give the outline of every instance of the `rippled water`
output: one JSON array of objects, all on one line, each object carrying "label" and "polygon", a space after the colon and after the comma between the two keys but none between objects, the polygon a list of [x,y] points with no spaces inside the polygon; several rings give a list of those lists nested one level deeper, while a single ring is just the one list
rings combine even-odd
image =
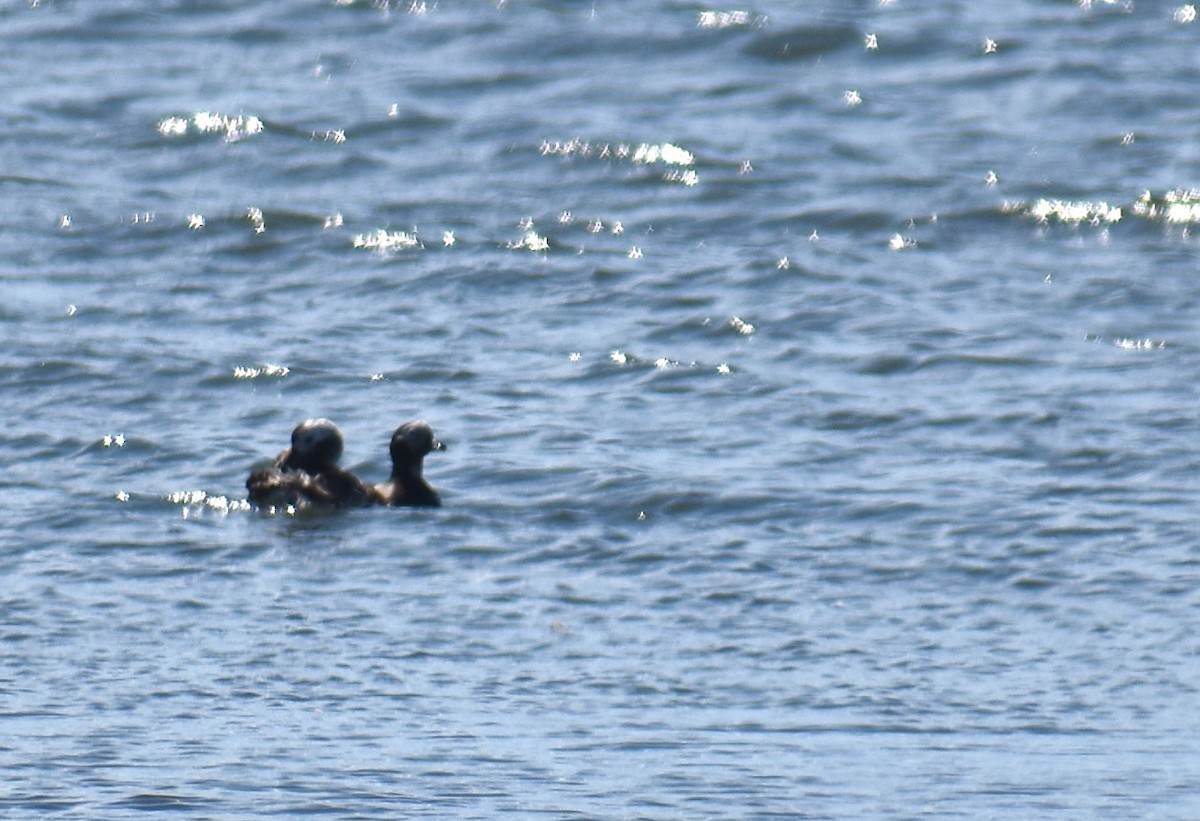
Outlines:
[{"label": "rippled water", "polygon": [[[675,2],[176,2],[0,0],[0,290],[4,552],[0,553],[0,808],[13,817],[402,817],[1194,817],[1199,792],[1197,427],[1200,171],[1196,100],[1200,28],[1193,6],[1142,2],[766,2],[738,10]],[[297,420],[332,416],[347,434],[346,464],[371,481],[385,477],[389,432],[404,419],[426,417],[449,447],[425,462],[445,508],[267,515],[243,503],[245,474],[281,449]]]}]

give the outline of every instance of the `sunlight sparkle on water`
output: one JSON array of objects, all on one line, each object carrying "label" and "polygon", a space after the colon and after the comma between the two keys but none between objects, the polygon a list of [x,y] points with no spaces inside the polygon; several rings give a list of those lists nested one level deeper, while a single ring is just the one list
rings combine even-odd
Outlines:
[{"label": "sunlight sparkle on water", "polygon": [[1052,223],[1075,224],[1087,223],[1095,225],[1116,223],[1123,218],[1122,208],[1104,202],[1056,200],[1042,198],[1032,204],[1020,203],[1005,203],[1001,209],[1007,213],[1023,213],[1036,219],[1040,225]]},{"label": "sunlight sparkle on water", "polygon": [[177,491],[168,495],[167,500],[173,504],[198,504],[203,502],[207,497],[207,493],[201,490],[195,490],[191,491]]},{"label": "sunlight sparkle on water", "polygon": [[376,231],[357,235],[352,239],[353,248],[360,248],[384,253],[392,251],[410,249],[422,249],[423,245],[415,234],[402,231],[396,231],[390,232],[384,229],[377,229]]},{"label": "sunlight sparkle on water", "polygon": [[1119,338],[1114,341],[1114,345],[1119,348],[1127,350],[1144,350],[1161,349],[1165,348],[1165,342],[1153,340],[1148,338],[1144,339]]},{"label": "sunlight sparkle on water", "polygon": [[756,330],[754,325],[743,320],[739,317],[735,316],[729,320],[729,326],[736,330],[739,334],[748,336],[753,334]]},{"label": "sunlight sparkle on water", "polygon": [[549,243],[547,237],[540,235],[535,230],[528,230],[519,240],[506,243],[506,248],[513,250],[527,249],[533,252],[544,252],[549,250]]},{"label": "sunlight sparkle on water", "polygon": [[671,169],[663,173],[663,180],[667,182],[678,182],[689,187],[695,186],[699,182],[699,178],[696,172],[691,169],[683,170]]},{"label": "sunlight sparkle on water", "polygon": [[1151,220],[1160,219],[1169,224],[1193,224],[1200,223],[1200,190],[1190,189],[1172,189],[1157,200],[1149,191],[1144,191],[1132,208],[1134,214]]},{"label": "sunlight sparkle on water", "polygon": [[190,118],[167,117],[159,121],[156,128],[163,137],[181,137],[192,131],[201,134],[220,133],[226,142],[235,142],[262,133],[265,127],[259,117],[239,115],[235,117],[208,112],[198,112]]},{"label": "sunlight sparkle on water", "polygon": [[[173,492],[167,496],[167,502],[184,507],[180,514],[185,518],[189,518],[193,512],[201,513],[206,509],[210,509],[222,515],[226,515],[234,511],[247,511],[253,508],[247,500],[232,500],[223,495],[211,496],[202,490],[190,490]],[[295,509],[289,506],[289,513],[294,514]],[[273,507],[270,512],[275,512]]]},{"label": "sunlight sparkle on water", "polygon": [[282,378],[287,376],[290,372],[290,368],[267,363],[261,366],[255,367],[238,366],[234,368],[233,374],[236,379],[253,379],[266,376]]},{"label": "sunlight sparkle on water", "polygon": [[709,11],[700,11],[698,19],[698,26],[702,28],[712,28],[721,29],[733,27],[745,27],[749,26],[764,27],[768,21],[768,16],[743,10],[718,11],[712,10]]},{"label": "sunlight sparkle on water", "polygon": [[641,144],[635,151],[633,157],[633,162],[649,164],[661,161],[666,164],[688,166],[694,164],[695,159],[692,153],[684,149],[669,143],[658,145]]},{"label": "sunlight sparkle on water", "polygon": [[[332,4],[336,7],[364,7],[387,13],[394,10],[416,16],[426,15],[431,9],[425,0],[332,0]],[[437,7],[436,2],[433,7]]]},{"label": "sunlight sparkle on water", "polygon": [[248,207],[246,213],[246,219],[253,224],[255,233],[260,234],[265,232],[265,218],[261,209],[256,207]]},{"label": "sunlight sparkle on water", "polygon": [[651,164],[660,163],[671,165],[689,166],[694,164],[695,158],[693,154],[682,147],[669,143],[642,143],[636,146],[624,143],[593,143],[579,138],[565,141],[543,141],[539,147],[539,152],[544,156],[579,157],[588,158],[624,160],[639,164]]},{"label": "sunlight sparkle on water", "polygon": [[692,169],[696,161],[694,153],[672,143],[643,143],[636,145],[625,143],[595,143],[576,138],[565,141],[555,141],[543,140],[538,149],[543,156],[559,156],[565,158],[588,158],[609,161],[629,162],[635,165],[660,165],[672,166],[663,175],[663,181],[693,186],[699,182],[698,173]]}]

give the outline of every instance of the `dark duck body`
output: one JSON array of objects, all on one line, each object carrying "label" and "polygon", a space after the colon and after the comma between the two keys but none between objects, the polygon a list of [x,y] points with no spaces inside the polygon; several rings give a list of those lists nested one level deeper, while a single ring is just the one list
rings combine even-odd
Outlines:
[{"label": "dark duck body", "polygon": [[331,420],[321,418],[305,420],[293,430],[291,447],[281,452],[270,467],[252,472],[246,482],[249,499],[257,505],[347,507],[367,504],[373,501],[371,490],[352,474],[336,465],[345,447],[341,431]]},{"label": "dark duck body", "polygon": [[373,487],[373,496],[376,502],[394,506],[441,506],[440,496],[423,478],[423,458],[431,452],[444,449],[444,445],[436,439],[430,425],[423,421],[409,421],[398,427],[391,438],[390,451],[393,466],[390,481]]}]

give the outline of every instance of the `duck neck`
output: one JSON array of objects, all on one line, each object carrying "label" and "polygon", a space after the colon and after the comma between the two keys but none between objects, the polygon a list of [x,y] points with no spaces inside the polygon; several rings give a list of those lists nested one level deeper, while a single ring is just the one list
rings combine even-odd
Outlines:
[{"label": "duck neck", "polygon": [[425,484],[422,476],[423,468],[421,459],[414,462],[405,462],[393,465],[392,480],[405,486]]},{"label": "duck neck", "polygon": [[392,474],[392,482],[402,487],[404,499],[410,504],[439,506],[440,502],[439,496],[424,479],[422,473],[422,464],[420,460],[413,463],[407,463],[394,467]]}]

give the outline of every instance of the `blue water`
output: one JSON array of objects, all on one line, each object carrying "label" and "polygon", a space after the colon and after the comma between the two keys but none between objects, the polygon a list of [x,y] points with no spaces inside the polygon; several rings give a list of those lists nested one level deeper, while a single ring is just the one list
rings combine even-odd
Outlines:
[{"label": "blue water", "polygon": [[[762,2],[736,9],[677,2],[449,2],[0,0],[0,461],[0,769],[0,815],[17,818],[291,818],[1195,817],[1200,810],[1200,527],[1199,320],[1200,28],[1191,5],[1150,2]],[[448,447],[425,461],[443,509],[268,513],[244,504],[244,476],[284,447],[293,424],[312,415],[335,418],[348,438],[344,463],[372,482],[386,477],[388,435],[404,419],[427,418]]]}]

